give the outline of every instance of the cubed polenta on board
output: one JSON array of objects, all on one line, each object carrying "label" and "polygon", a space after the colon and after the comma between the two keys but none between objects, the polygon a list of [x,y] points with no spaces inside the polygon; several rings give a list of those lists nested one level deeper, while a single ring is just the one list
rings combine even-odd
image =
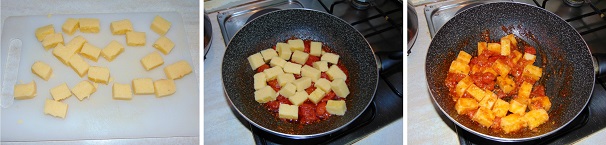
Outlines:
[{"label": "cubed polenta on board", "polygon": [[503,117],[508,114],[510,104],[507,102],[501,99],[497,99],[493,106],[492,111],[495,115],[495,116],[499,117]]},{"label": "cubed polenta on board", "polygon": [[155,51],[143,57],[140,61],[143,66],[147,72],[148,71],[151,70],[163,64],[164,64],[164,60],[160,54],[160,53],[157,52]]},{"label": "cubed polenta on board", "polygon": [[495,120],[495,116],[491,110],[487,108],[483,107],[479,107],[479,108],[476,112],[472,118],[472,120],[477,122],[481,125],[485,127],[490,127],[493,123],[494,118]]},{"label": "cubed polenta on board", "polygon": [[42,44],[46,51],[52,48],[56,47],[57,44],[64,44],[64,41],[62,33],[53,33],[55,34],[50,34],[46,36],[42,42]]},{"label": "cubed polenta on board", "polygon": [[84,57],[94,61],[94,62],[98,62],[97,61],[101,52],[101,49],[97,47],[92,45],[89,43],[85,43],[82,48],[80,52]]},{"label": "cubed polenta on board", "polygon": [[274,67],[268,69],[266,69],[262,72],[266,74],[266,80],[268,81],[276,79],[278,75],[284,74],[284,72],[282,68],[278,66]]},{"label": "cubed polenta on board", "polygon": [[517,41],[514,35],[515,34],[510,34],[504,37],[505,38],[506,38],[510,40],[510,43],[513,48],[516,48],[517,46]]},{"label": "cubed polenta on board", "polygon": [[163,54],[168,55],[175,46],[174,42],[168,38],[164,36],[162,36],[156,40],[152,46],[163,53]]},{"label": "cubed polenta on board", "polygon": [[463,114],[467,113],[471,111],[475,111],[479,106],[478,102],[475,99],[471,98],[459,98],[456,103],[455,106],[455,110],[456,110],[458,114]]},{"label": "cubed polenta on board", "polygon": [[61,44],[58,44],[52,51],[53,55],[64,64],[67,65],[69,65],[68,60],[76,53],[70,49]]},{"label": "cubed polenta on board", "polygon": [[170,28],[171,26],[171,22],[168,21],[160,16],[155,16],[150,27],[150,29],[157,33],[158,34],[162,36],[165,35]]},{"label": "cubed polenta on board", "polygon": [[295,105],[281,104],[279,106],[279,118],[286,119],[291,119],[295,120],[298,119],[298,109],[299,107]]},{"label": "cubed polenta on board", "polygon": [[468,76],[459,81],[455,87],[455,95],[456,95],[454,99],[461,97],[466,91],[473,83],[474,82],[470,79],[472,78]]},{"label": "cubed polenta on board", "polygon": [[32,80],[30,83],[24,84],[15,84],[13,93],[14,99],[19,100],[31,99],[35,97],[37,94],[37,87],[35,81]]},{"label": "cubed polenta on board", "polygon": [[466,75],[468,74],[470,70],[470,66],[464,62],[459,61],[455,60],[456,61],[452,61],[450,66],[449,69],[449,73],[465,74]]},{"label": "cubed polenta on board", "polygon": [[151,78],[138,78],[132,80],[132,88],[134,92],[135,95],[152,94],[155,92],[153,81]]},{"label": "cubed polenta on board", "polygon": [[530,110],[534,110],[543,109],[546,111],[549,111],[551,107],[552,103],[551,105],[550,99],[546,96],[538,96],[540,97],[535,97],[531,99],[531,102],[529,106],[528,106]]},{"label": "cubed polenta on board", "polygon": [[114,60],[118,55],[124,51],[124,46],[118,42],[114,40],[112,40],[101,52],[101,54],[104,58],[110,62]]},{"label": "cubed polenta on board", "polygon": [[504,117],[502,117],[501,120],[500,125],[503,130],[506,134],[518,131],[523,128],[528,126],[527,125],[525,118],[523,118],[523,116],[516,114],[511,114]]},{"label": "cubed polenta on board", "polygon": [[146,43],[146,36],[145,32],[139,32],[131,31],[126,33],[126,41],[128,46],[144,46]]},{"label": "cubed polenta on board", "polygon": [[478,48],[477,46],[478,51],[478,55],[481,55],[486,49],[487,51],[487,42],[478,42]]},{"label": "cubed polenta on board", "polygon": [[110,75],[110,72],[108,68],[106,67],[95,66],[91,66],[89,69],[88,74],[88,79],[93,82],[98,83],[108,84]]},{"label": "cubed polenta on board", "polygon": [[68,104],[61,102],[47,99],[45,102],[44,111],[44,113],[52,116],[61,118],[65,118],[67,112],[68,106]]},{"label": "cubed polenta on board", "polygon": [[254,93],[254,97],[257,102],[262,103],[267,103],[267,102],[275,100],[277,96],[276,95],[276,91],[269,86],[266,86],[260,89],[255,91]]},{"label": "cubed polenta on board", "polygon": [[328,100],[326,106],[326,111],[331,114],[335,115],[339,115],[340,116],[344,115],[347,109],[345,100]]},{"label": "cubed polenta on board", "polygon": [[505,38],[501,38],[500,42],[501,46],[501,49],[500,54],[503,56],[509,56],[511,52],[511,43],[510,39],[503,37]]},{"label": "cubed polenta on board", "polygon": [[154,86],[155,94],[157,98],[162,97],[168,96],[174,94],[176,91],[176,86],[174,80],[170,79],[162,79],[154,81]]},{"label": "cubed polenta on board", "polygon": [[303,42],[304,41],[300,39],[297,39],[293,40],[288,40],[287,42],[290,46],[291,51],[293,51],[293,52],[297,50],[300,51],[304,51],[305,47]]},{"label": "cubed polenta on board", "polygon": [[516,86],[514,80],[508,76],[499,76],[498,78],[497,76],[496,82],[497,84],[505,94],[508,94],[515,89]]},{"label": "cubed polenta on board", "polygon": [[488,90],[487,90],[485,94],[487,95],[479,102],[479,106],[482,107],[489,109],[492,109],[493,106],[496,101],[498,100],[497,95],[492,92]]},{"label": "cubed polenta on board", "polygon": [[535,110],[532,110],[525,114],[524,117],[527,122],[528,126],[529,129],[532,130],[537,127],[543,124],[549,120],[549,117],[547,112],[543,109],[539,109]]},{"label": "cubed polenta on board", "polygon": [[470,94],[475,100],[476,98],[476,101],[480,101],[486,96],[485,91],[478,87],[474,84],[471,84],[466,90],[466,92]]},{"label": "cubed polenta on board", "polygon": [[70,35],[74,34],[75,32],[79,27],[79,21],[76,19],[72,18],[68,18],[64,23],[62,26],[62,31],[67,34]]},{"label": "cubed polenta on board", "polygon": [[110,29],[113,35],[123,35],[129,32],[133,31],[133,27],[131,21],[128,19],[122,19],[124,20],[120,20],[111,22],[110,27]]},{"label": "cubed polenta on board", "polygon": [[526,112],[527,105],[523,104],[519,102],[514,99],[513,98],[510,102],[510,104],[509,111],[515,114],[522,115],[524,115]]},{"label": "cubed polenta on board", "polygon": [[[530,94],[532,90],[533,85],[527,82],[523,82],[518,91],[518,97],[530,98]],[[519,102],[525,104],[525,103],[529,103],[527,102]]]},{"label": "cubed polenta on board", "polygon": [[165,67],[164,70],[165,73],[168,79],[170,79],[174,80],[179,79],[191,73],[192,71],[192,69],[190,65],[187,61],[182,60],[177,62],[176,62]]},{"label": "cubed polenta on board", "polygon": [[65,99],[71,96],[72,96],[72,94],[69,88],[66,83],[64,83],[60,85],[52,88],[50,91],[52,98],[56,101],[60,101]]},{"label": "cubed polenta on board", "polygon": [[267,84],[266,77],[265,73],[261,72],[258,72],[260,73],[256,73],[253,77],[254,82],[254,86],[253,84],[255,90],[258,90],[266,86]]},{"label": "cubed polenta on board", "polygon": [[53,24],[49,24],[51,25],[46,25],[38,28],[36,29],[35,34],[38,40],[38,41],[42,42],[47,35],[55,34],[54,28]]},{"label": "cubed polenta on board", "polygon": [[72,88],[71,89],[72,93],[81,101],[85,99],[86,98],[90,97],[92,93],[96,92],[96,88],[93,85],[93,84],[88,81],[84,80],[82,81]]},{"label": "cubed polenta on board", "polygon": [[274,56],[273,59],[272,57],[269,63],[271,67],[280,66],[278,67],[284,68],[285,63],[286,65],[286,60],[285,60],[278,56]]},{"label": "cubed polenta on board", "polygon": [[76,36],[68,42],[65,46],[66,47],[71,50],[71,53],[79,53],[81,50],[84,44],[88,42],[87,41],[84,37],[80,36]]},{"label": "cubed polenta on board", "polygon": [[512,58],[514,64],[518,64],[517,63],[523,55],[522,53],[517,50],[514,50],[512,54],[514,56],[513,59]]},{"label": "cubed polenta on board", "polygon": [[492,68],[501,76],[507,76],[509,73],[511,69],[511,67],[510,67],[506,64],[500,60],[497,60],[497,62],[496,60],[494,64],[493,62]]},{"label": "cubed polenta on board", "polygon": [[501,52],[501,45],[498,43],[488,43],[487,46],[487,50],[490,51],[491,51],[495,53],[500,54]]},{"label": "cubed polenta on board", "polygon": [[41,61],[37,61],[32,65],[31,70],[32,72],[41,78],[46,81],[52,76],[53,72],[52,68],[47,64]]},{"label": "cubed polenta on board", "polygon": [[256,70],[256,69],[264,64],[265,64],[263,60],[262,55],[260,53],[256,53],[251,55],[247,58],[252,70]]},{"label": "cubed polenta on board", "polygon": [[88,72],[90,65],[82,58],[78,55],[72,55],[74,56],[70,57],[69,63],[68,63],[73,70],[81,77],[82,77]]},{"label": "cubed polenta on board", "polygon": [[100,23],[99,19],[93,18],[80,18],[79,21],[79,28],[81,32],[86,33],[98,33],[100,30]]},{"label": "cubed polenta on board", "polygon": [[464,64],[469,64],[470,61],[472,57],[470,54],[464,51],[460,51],[456,59],[458,61],[466,63]]},{"label": "cubed polenta on board", "polygon": [[112,90],[112,98],[115,100],[131,100],[132,98],[132,90],[130,85],[128,84],[113,83]]},{"label": "cubed polenta on board", "polygon": [[285,73],[283,74],[279,74],[276,78],[278,82],[279,85],[282,86],[286,85],[288,83],[292,82],[296,80],[293,74],[289,73]]},{"label": "cubed polenta on board", "polygon": [[531,64],[524,67],[524,69],[522,75],[523,76],[528,77],[536,81],[539,80],[542,75],[542,68],[535,66]]}]

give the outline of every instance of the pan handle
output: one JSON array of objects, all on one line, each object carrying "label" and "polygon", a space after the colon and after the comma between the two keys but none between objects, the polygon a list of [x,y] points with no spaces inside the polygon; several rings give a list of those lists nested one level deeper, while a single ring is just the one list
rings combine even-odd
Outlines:
[{"label": "pan handle", "polygon": [[379,59],[379,61],[380,65],[379,65],[381,73],[387,70],[388,70],[394,66],[403,62],[403,51],[393,51],[391,52],[377,52],[375,53]]},{"label": "pan handle", "polygon": [[596,53],[592,54],[594,69],[595,74],[597,78],[600,78],[606,76],[606,53]]}]

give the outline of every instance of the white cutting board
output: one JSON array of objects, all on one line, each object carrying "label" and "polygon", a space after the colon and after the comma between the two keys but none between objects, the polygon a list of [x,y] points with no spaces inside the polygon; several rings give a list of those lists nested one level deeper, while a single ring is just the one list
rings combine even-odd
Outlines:
[{"label": "white cutting board", "polygon": [[[199,89],[197,66],[191,66],[195,71],[182,78],[175,81],[177,89],[176,94],[158,99],[153,95],[134,95],[131,101],[113,100],[111,87],[114,82],[125,84],[131,84],[132,79],[142,77],[149,77],[155,80],[166,78],[163,68],[180,60],[185,60],[191,65],[193,64],[188,41],[181,15],[175,12],[160,12],[156,13],[87,14],[80,14],[41,16],[30,16],[10,17],[5,20],[2,30],[1,54],[0,59],[2,64],[0,73],[4,72],[7,55],[7,50],[11,39],[17,38],[23,41],[18,80],[25,83],[35,80],[37,85],[37,97],[27,100],[15,100],[11,107],[1,109],[1,141],[36,141],[59,140],[106,139],[127,138],[169,137],[186,136],[199,136]],[[124,45],[126,50],[110,63],[101,56],[97,62],[83,58],[92,66],[103,66],[108,67],[113,81],[107,85],[99,84],[96,92],[87,99],[80,101],[73,95],[62,102],[69,104],[66,119],[58,118],[43,114],[45,99],[51,99],[50,89],[65,82],[71,88],[83,80],[88,80],[87,76],[79,77],[70,67],[63,64],[53,56],[51,50],[45,51],[41,43],[35,38],[35,29],[50,24],[54,24],[55,32],[62,32],[61,26],[67,18],[99,18],[101,27],[99,33],[82,33],[78,31],[73,35],[63,34],[65,44],[76,36],[81,35],[91,44],[103,49],[111,40],[115,40]],[[157,68],[146,72],[140,63],[140,59],[151,52],[158,51],[151,46],[160,36],[149,28],[155,15],[159,15],[172,23],[171,27],[166,36],[176,44],[173,50],[167,55],[162,55],[165,63]],[[130,19],[135,31],[146,32],[146,44],[142,47],[135,47],[127,46],[125,35],[112,35],[109,27],[111,22],[123,19]],[[50,65],[53,69],[53,75],[47,82],[31,73],[31,66],[36,61],[42,61]]]}]

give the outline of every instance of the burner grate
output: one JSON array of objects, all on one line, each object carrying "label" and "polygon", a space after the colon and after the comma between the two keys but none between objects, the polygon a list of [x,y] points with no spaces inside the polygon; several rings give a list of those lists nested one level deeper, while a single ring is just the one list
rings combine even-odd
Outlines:
[{"label": "burner grate", "polygon": [[[593,9],[593,12],[582,14],[578,16],[566,19],[565,21],[570,22],[581,20],[581,19],[595,15],[601,16],[600,17],[604,20],[606,20],[606,16],[604,13],[605,10],[606,12],[606,9],[599,9],[590,1],[585,1],[585,2],[581,4],[586,4]],[[584,35],[588,34],[601,30],[606,29],[606,24],[601,26],[600,26],[583,31],[580,31],[579,34]],[[546,0],[542,1],[542,4],[538,4],[540,3],[536,0],[533,0],[534,3],[538,6],[544,9],[546,8],[546,5],[549,0]]]}]

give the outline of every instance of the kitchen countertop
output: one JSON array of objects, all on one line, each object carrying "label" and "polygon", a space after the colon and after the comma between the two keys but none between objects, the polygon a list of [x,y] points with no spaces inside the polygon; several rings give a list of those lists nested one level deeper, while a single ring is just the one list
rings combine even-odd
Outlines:
[{"label": "kitchen countertop", "polygon": [[[131,0],[127,1],[117,0],[106,0],[102,1],[92,0],[66,1],[62,2],[43,0],[2,0],[0,6],[0,14],[3,21],[10,16],[38,15],[61,14],[76,14],[99,13],[120,13],[143,12],[178,12],[183,18],[190,48],[192,53],[193,66],[197,67],[199,64],[199,31],[199,16],[200,12],[199,5],[199,1],[195,0],[166,1],[158,0]],[[125,139],[89,140],[63,141],[25,142],[2,142],[2,144],[62,144],[60,145],[69,144],[199,144],[199,137],[168,137],[166,138],[147,138]]]},{"label": "kitchen countertop", "polygon": [[[208,14],[213,28],[213,38],[206,60],[204,60],[204,87],[204,144],[254,144],[254,141],[252,133],[248,128],[248,124],[244,125],[236,118],[236,114],[230,110],[229,104],[223,90],[221,75],[221,67],[222,61],[226,48],[217,19],[217,12]],[[403,123],[403,119],[399,119],[369,135],[365,138],[355,143],[357,144],[403,144],[402,133]]]},{"label": "kitchen countertop", "polygon": [[[424,5],[415,7],[418,17],[419,27],[417,39],[411,51],[411,53],[407,58],[408,69],[407,67],[408,89],[407,96],[408,100],[407,109],[408,113],[407,117],[408,127],[408,139],[407,144],[459,144],[458,136],[454,130],[454,124],[445,117],[440,117],[442,114],[432,100],[427,87],[427,83],[425,73],[425,61],[427,50],[431,41],[430,33],[429,32],[427,22],[424,16]],[[586,145],[603,144],[606,140],[606,128],[574,143],[581,145]]]}]

